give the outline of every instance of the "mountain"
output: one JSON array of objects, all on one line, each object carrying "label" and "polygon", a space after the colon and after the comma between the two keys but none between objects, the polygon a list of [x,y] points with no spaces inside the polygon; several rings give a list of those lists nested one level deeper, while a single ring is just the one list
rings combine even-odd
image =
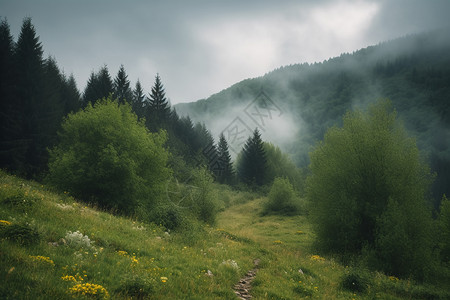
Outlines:
[{"label": "mountain", "polygon": [[208,98],[191,103],[178,104],[174,107],[180,115],[188,115],[195,121],[204,122],[216,137],[223,132],[234,152],[239,152],[243,143],[255,127],[259,127],[264,139],[274,142],[291,155],[298,166],[305,167],[309,162],[308,153],[316,142],[322,139],[325,132],[331,126],[341,124],[342,117],[346,111],[357,108],[363,108],[380,98],[389,98],[409,133],[417,138],[417,144],[437,175],[433,188],[433,195],[438,202],[443,193],[450,193],[450,27],[430,32],[408,36],[385,42],[327,60],[321,63],[292,65],[279,68],[258,78],[244,80]]}]

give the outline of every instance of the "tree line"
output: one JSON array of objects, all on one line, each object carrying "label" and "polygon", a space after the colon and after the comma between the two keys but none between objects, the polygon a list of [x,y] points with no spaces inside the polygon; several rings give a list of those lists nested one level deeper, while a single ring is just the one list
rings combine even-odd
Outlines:
[{"label": "tree line", "polygon": [[16,174],[29,178],[42,179],[48,171],[49,152],[58,142],[58,132],[61,128],[60,124],[71,113],[76,113],[99,100],[111,97],[120,103],[129,105],[138,118],[145,120],[145,125],[153,134],[163,130],[167,132],[167,140],[165,145],[170,152],[168,163],[175,175],[183,181],[191,168],[202,166],[208,168],[217,182],[233,185],[241,183],[256,187],[269,184],[284,171],[269,167],[283,164],[295,174],[298,170],[283,157],[277,147],[264,143],[261,139],[259,131],[255,131],[253,136],[249,138],[237,163],[233,164],[226,139],[223,134],[219,136],[217,142],[203,123],[193,123],[189,116],[180,117],[168,101],[161,77],[158,73],[148,95],[138,79],[133,87],[122,64],[114,78],[105,64],[97,71],[92,71],[83,92],[78,90],[74,76],[61,71],[54,57],[43,58],[43,48],[31,19],[25,17],[16,43],[11,34],[9,25],[6,19],[0,21],[0,76],[1,80],[0,91],[1,118],[0,131],[0,167]]}]

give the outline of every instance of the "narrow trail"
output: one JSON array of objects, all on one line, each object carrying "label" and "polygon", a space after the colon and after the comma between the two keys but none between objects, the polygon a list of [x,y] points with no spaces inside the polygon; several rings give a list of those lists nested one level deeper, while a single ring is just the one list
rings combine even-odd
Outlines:
[{"label": "narrow trail", "polygon": [[255,259],[254,262],[254,268],[248,271],[244,277],[239,280],[239,283],[234,286],[234,291],[238,298],[244,300],[251,299],[252,297],[250,293],[251,288],[251,284],[255,277],[258,270],[258,268],[260,261],[259,259]]}]

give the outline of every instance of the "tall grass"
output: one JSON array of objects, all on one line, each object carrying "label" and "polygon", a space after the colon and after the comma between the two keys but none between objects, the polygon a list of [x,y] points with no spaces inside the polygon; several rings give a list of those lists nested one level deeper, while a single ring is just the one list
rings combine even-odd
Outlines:
[{"label": "tall grass", "polygon": [[[297,299],[307,297],[321,299],[350,299],[445,298],[450,292],[443,287],[430,287],[418,285],[411,281],[398,280],[379,273],[368,273],[366,290],[362,292],[349,290],[343,287],[342,283],[354,269],[342,265],[330,258],[317,256],[311,245],[314,238],[307,216],[260,216],[265,198],[243,199],[244,192],[224,191],[229,200],[220,213],[214,226],[192,221],[186,227],[174,232],[167,232],[164,227],[119,216],[84,205],[66,193],[55,194],[38,183],[28,181],[0,172],[0,288],[0,299],[134,299],[236,299],[232,288],[253,266],[254,259],[259,258],[261,262],[251,292],[255,299]],[[19,238],[11,226],[18,226],[23,229]]]}]

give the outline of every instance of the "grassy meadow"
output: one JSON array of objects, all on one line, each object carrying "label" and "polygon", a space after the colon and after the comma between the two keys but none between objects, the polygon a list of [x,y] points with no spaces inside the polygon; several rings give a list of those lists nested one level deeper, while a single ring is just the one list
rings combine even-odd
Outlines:
[{"label": "grassy meadow", "polygon": [[86,205],[66,194],[54,193],[39,183],[28,181],[0,172],[0,299],[237,299],[232,287],[252,268],[254,259],[260,259],[259,270],[253,283],[251,293],[255,299],[444,299],[450,296],[449,288],[445,286],[424,286],[409,280],[403,280],[352,266],[343,265],[331,257],[323,257],[314,251],[313,244],[314,238],[307,214],[292,217],[270,215],[262,216],[262,207],[265,199],[254,194],[234,191],[219,185],[215,186],[221,193],[221,198],[226,200],[214,226],[193,222],[186,228],[170,233],[159,225],[139,222],[131,218],[118,216]]}]

